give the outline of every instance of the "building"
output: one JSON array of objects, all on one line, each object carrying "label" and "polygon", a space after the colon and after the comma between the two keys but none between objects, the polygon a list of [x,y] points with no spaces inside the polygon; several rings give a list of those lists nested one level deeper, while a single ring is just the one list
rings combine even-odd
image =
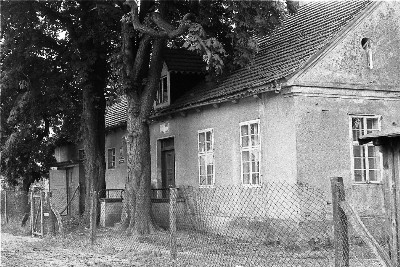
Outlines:
[{"label": "building", "polygon": [[[232,73],[217,84],[201,83],[201,63],[192,61],[166,60],[151,125],[151,156],[152,184],[154,188],[189,185],[194,187],[207,188],[219,185],[236,185],[246,187],[256,187],[269,182],[284,182],[296,184],[305,184],[325,190],[328,202],[330,198],[330,176],[343,176],[346,188],[360,214],[366,216],[379,214],[383,211],[381,182],[382,172],[382,157],[378,149],[370,144],[358,145],[358,136],[400,124],[400,17],[400,3],[393,1],[372,2],[368,1],[350,1],[326,2],[312,2],[301,7],[296,15],[289,17],[271,36],[259,40],[259,51],[252,66]],[[126,166],[124,142],[126,114],[126,101],[122,100],[108,109],[106,117],[107,134],[106,141],[106,160],[107,164],[106,181],[108,189],[124,189]],[[77,181],[79,170],[77,163],[79,148],[74,148],[70,155],[63,158],[59,155],[60,168],[75,166],[69,171],[53,170],[49,187],[58,187],[56,180],[67,187]]]}]

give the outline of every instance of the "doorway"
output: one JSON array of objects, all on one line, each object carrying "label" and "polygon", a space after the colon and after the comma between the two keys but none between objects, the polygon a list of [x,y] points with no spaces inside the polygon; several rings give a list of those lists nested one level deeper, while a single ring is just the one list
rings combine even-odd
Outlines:
[{"label": "doorway", "polygon": [[175,186],[175,156],[174,143],[174,139],[173,137],[171,138],[162,139],[160,140],[161,150],[161,176],[162,188],[176,187]]}]

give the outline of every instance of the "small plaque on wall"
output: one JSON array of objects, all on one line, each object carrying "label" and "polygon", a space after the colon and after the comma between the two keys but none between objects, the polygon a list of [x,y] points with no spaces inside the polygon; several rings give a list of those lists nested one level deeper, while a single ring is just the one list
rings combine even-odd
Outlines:
[{"label": "small plaque on wall", "polygon": [[160,133],[166,134],[164,133],[169,133],[169,122],[165,122],[165,123],[160,124]]}]

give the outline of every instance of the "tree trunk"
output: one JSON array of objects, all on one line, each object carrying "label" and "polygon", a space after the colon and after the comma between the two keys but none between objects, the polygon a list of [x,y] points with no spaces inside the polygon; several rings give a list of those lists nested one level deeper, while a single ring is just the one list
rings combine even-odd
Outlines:
[{"label": "tree trunk", "polygon": [[138,116],[134,116],[136,108],[134,104],[136,101],[132,100],[128,95],[128,118],[127,129],[128,133],[127,138],[127,150],[128,156],[126,190],[128,211],[129,230],[139,235],[151,233],[153,229],[153,226],[151,220],[151,210],[150,187],[151,183],[150,162],[150,143],[149,128],[144,118]]},{"label": "tree trunk", "polygon": [[84,165],[85,173],[85,179],[81,185],[86,189],[84,217],[88,215],[90,211],[90,202],[91,192],[97,191],[101,194],[105,194],[106,185],[105,180],[105,111],[106,103],[104,95],[104,89],[106,85],[106,62],[100,58],[98,58],[93,65],[93,71],[88,76],[88,83],[84,86],[83,93],[83,131],[84,137],[83,139],[85,155]]},{"label": "tree trunk", "polygon": [[20,202],[19,202],[22,207],[20,207],[24,214],[21,221],[21,225],[23,228],[26,224],[29,218],[30,213],[29,196],[29,190],[31,185],[34,181],[35,180],[33,176],[34,175],[32,175],[27,178],[23,179],[22,190],[23,191],[22,193]]},{"label": "tree trunk", "polygon": [[[132,232],[138,235],[150,234],[155,228],[152,221],[151,210],[151,166],[150,143],[150,134],[148,121],[153,105],[156,92],[159,85],[159,81],[162,67],[162,50],[165,44],[165,40],[154,40],[152,45],[150,65],[147,77],[148,83],[142,88],[131,88],[127,92],[128,111],[127,128],[127,169],[125,215],[123,222],[124,226],[128,226],[128,231]],[[144,53],[138,53],[136,56],[136,62],[145,62],[142,57],[149,56]],[[136,79],[131,84],[135,85],[140,84]]]}]

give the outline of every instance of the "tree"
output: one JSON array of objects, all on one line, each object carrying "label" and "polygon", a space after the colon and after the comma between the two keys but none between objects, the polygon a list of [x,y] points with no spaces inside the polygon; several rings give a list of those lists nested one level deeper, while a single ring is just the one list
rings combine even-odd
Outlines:
[{"label": "tree", "polygon": [[[84,207],[90,192],[99,191],[105,188],[105,168],[104,145],[105,132],[104,117],[109,80],[109,58],[118,40],[120,32],[119,20],[123,11],[104,13],[105,8],[98,8],[99,4],[104,7],[112,7],[119,1],[4,1],[2,5],[2,34],[3,38],[2,71],[2,80],[8,82],[9,86],[3,86],[3,91],[10,94],[9,108],[3,110],[2,114],[7,113],[14,114],[15,120],[8,119],[6,126],[11,130],[4,135],[7,139],[4,154],[4,169],[11,180],[15,177],[23,178],[24,189],[28,191],[30,183],[48,171],[48,166],[51,161],[50,156],[44,157],[30,153],[27,157],[42,169],[41,173],[36,175],[35,179],[27,178],[24,171],[16,173],[13,168],[25,169],[28,165],[22,161],[15,161],[22,152],[17,145],[22,141],[30,148],[34,143],[22,136],[27,134],[34,128],[29,125],[35,122],[35,127],[44,131],[44,136],[49,140],[49,128],[53,129],[55,136],[51,139],[75,140],[82,139],[86,155],[85,166],[85,179],[80,180],[80,206]],[[37,151],[51,153],[52,145],[44,148]],[[16,86],[23,81],[28,85],[16,90]],[[78,128],[82,128],[80,132],[83,136],[76,134]],[[23,116],[29,114],[36,117]],[[82,122],[82,127],[76,126]]]},{"label": "tree", "polygon": [[[68,123],[62,123],[63,120],[67,122],[69,117],[73,117],[77,114],[69,106],[74,99],[69,96],[74,95],[73,91],[60,90],[66,85],[68,78],[61,65],[55,61],[57,42],[47,35],[30,3],[6,3],[2,2],[1,33],[2,39],[1,46],[2,50],[1,59],[1,109],[2,153],[1,164],[2,174],[6,177],[9,184],[16,186],[20,186],[23,191],[28,192],[31,184],[36,181],[47,176],[49,165],[54,162],[53,153],[55,139],[52,135],[50,129],[54,132],[61,132],[68,128]],[[22,224],[26,222],[29,211],[27,193],[22,203],[25,203],[25,214]],[[35,30],[31,27],[36,24]]]},{"label": "tree", "polygon": [[159,83],[163,60],[162,55],[165,48],[172,45],[182,46],[203,55],[207,62],[211,73],[220,74],[225,66],[231,69],[244,66],[251,62],[257,48],[256,36],[268,34],[273,28],[281,22],[285,14],[295,11],[296,3],[280,1],[141,1],[129,0],[125,3],[130,7],[130,13],[122,19],[122,60],[121,75],[128,104],[127,135],[127,165],[128,171],[126,183],[126,212],[123,223],[129,230],[139,235],[149,233],[155,228],[151,222],[150,181],[150,151],[149,120]]}]

